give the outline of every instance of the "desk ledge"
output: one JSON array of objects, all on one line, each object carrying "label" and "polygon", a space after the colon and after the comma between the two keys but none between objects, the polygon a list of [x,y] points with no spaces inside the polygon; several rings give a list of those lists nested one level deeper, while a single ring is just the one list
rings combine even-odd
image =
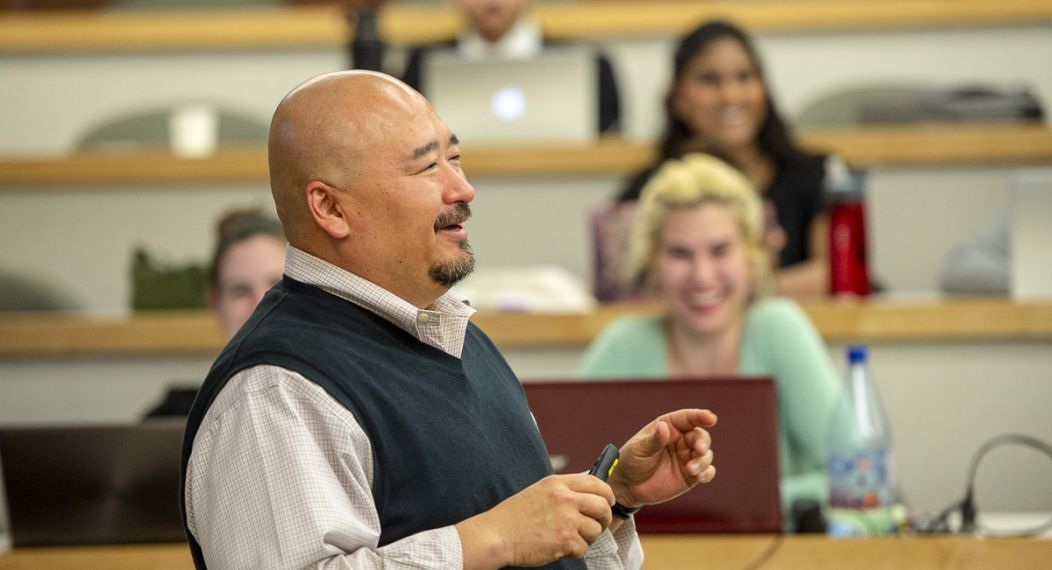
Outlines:
[{"label": "desk ledge", "polygon": [[[825,301],[803,303],[803,307],[827,342],[893,343],[897,342],[1052,341],[1052,301],[1019,303],[1005,298],[919,301],[870,300],[844,303]],[[67,357],[113,355],[186,354],[215,355],[226,341],[212,315],[206,311],[174,311],[135,314],[129,317],[98,318],[79,316],[9,316],[0,318],[0,358]],[[502,348],[580,348],[587,345],[608,323],[621,316],[635,313],[658,314],[660,308],[653,304],[608,304],[587,313],[551,314],[479,312],[472,319]]]}]

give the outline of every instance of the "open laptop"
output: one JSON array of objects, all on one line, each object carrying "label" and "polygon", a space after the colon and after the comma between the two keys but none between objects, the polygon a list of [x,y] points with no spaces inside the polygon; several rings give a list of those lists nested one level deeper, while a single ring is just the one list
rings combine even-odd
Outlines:
[{"label": "open laptop", "polygon": [[148,421],[137,425],[100,426],[0,427],[0,460],[13,545],[17,547],[64,545],[177,542],[185,541],[179,510],[180,453],[185,422],[181,419]]},{"label": "open laptop", "polygon": [[470,61],[463,58],[453,48],[431,52],[422,63],[422,88],[438,113],[454,133],[468,146],[483,143],[548,143],[585,144],[595,140],[597,131],[597,70],[595,50],[584,46],[546,47],[540,55],[529,59]]},{"label": "open laptop", "polygon": [[711,430],[717,475],[713,481],[699,486],[667,503],[645,507],[635,515],[638,531],[645,533],[779,533],[782,529],[779,488],[778,443],[778,421],[775,386],[771,378],[738,378],[678,380],[617,380],[611,381],[523,382],[524,389],[557,473],[586,472],[607,442],[619,446],[650,421],[666,412],[693,407],[710,409],[719,416],[718,424]]}]

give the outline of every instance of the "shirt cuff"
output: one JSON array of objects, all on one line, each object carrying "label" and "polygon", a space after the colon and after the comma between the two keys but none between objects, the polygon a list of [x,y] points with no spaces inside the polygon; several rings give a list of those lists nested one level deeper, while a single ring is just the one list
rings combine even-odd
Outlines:
[{"label": "shirt cuff", "polygon": [[625,569],[641,568],[644,560],[644,555],[641,543],[636,528],[634,516],[633,516],[623,522],[613,535],[618,547],[623,565]]},{"label": "shirt cuff", "polygon": [[604,531],[590,546],[585,555],[585,559],[592,559],[608,557],[616,557],[619,550],[619,545],[614,536],[608,531]]},{"label": "shirt cuff", "polygon": [[635,527],[634,518],[630,517],[622,523],[616,532],[605,531],[591,546],[585,556],[589,569],[637,569],[642,566],[643,558],[643,552]]},{"label": "shirt cuff", "polygon": [[393,567],[430,568],[439,569],[463,567],[463,551],[459,536],[454,526],[447,526],[414,534],[380,548],[385,564]]}]

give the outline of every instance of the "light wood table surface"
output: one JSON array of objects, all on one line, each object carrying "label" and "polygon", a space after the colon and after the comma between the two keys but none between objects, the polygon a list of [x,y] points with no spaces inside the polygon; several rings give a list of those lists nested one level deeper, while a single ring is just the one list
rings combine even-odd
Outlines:
[{"label": "light wood table surface", "polygon": [[[995,569],[1002,570],[1052,568],[1052,541],[1033,539],[991,539],[956,537],[895,537],[858,540],[836,540],[818,536],[792,536],[779,539],[774,536],[649,535],[642,537],[646,558],[644,568],[661,570],[718,569],[743,569],[760,560],[774,547],[773,553],[760,568],[795,570],[829,568],[909,570],[944,569]],[[189,570],[194,567],[185,545],[147,545],[21,549],[0,556],[0,570],[102,569],[113,570]]]}]

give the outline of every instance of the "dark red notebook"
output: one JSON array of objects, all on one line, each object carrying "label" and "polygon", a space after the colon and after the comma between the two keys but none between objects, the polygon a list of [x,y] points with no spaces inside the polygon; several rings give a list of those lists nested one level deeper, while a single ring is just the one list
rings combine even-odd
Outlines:
[{"label": "dark red notebook", "polygon": [[606,443],[620,445],[651,420],[665,412],[693,407],[710,409],[719,416],[718,425],[711,430],[717,475],[714,481],[699,486],[669,502],[644,508],[634,517],[640,533],[779,533],[782,529],[779,490],[777,399],[774,382],[769,378],[729,378],[688,380],[540,381],[522,383],[557,473],[586,472]]}]

